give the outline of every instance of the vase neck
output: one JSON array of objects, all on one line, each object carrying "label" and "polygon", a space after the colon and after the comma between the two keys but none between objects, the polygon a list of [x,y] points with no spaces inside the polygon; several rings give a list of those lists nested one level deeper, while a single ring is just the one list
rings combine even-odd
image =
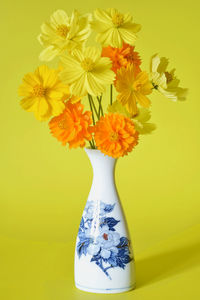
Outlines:
[{"label": "vase neck", "polygon": [[94,189],[99,195],[103,193],[104,190],[108,187],[115,190],[115,171],[116,159],[103,154],[103,153],[98,150],[90,149],[85,149],[86,152],[90,160],[93,170],[93,179],[91,191],[91,193]]}]

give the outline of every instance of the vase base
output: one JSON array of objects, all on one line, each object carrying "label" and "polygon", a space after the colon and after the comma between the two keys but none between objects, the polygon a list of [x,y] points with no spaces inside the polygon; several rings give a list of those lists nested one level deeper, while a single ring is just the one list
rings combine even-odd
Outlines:
[{"label": "vase base", "polygon": [[112,288],[102,289],[94,288],[83,286],[77,283],[75,283],[76,287],[80,290],[92,293],[102,293],[106,294],[117,293],[121,293],[129,291],[135,288],[135,284],[127,287],[121,288]]}]

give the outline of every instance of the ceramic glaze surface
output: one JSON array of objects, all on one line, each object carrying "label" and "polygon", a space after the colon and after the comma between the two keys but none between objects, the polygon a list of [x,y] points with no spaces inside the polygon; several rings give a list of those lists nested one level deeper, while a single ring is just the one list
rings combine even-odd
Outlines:
[{"label": "ceramic glaze surface", "polygon": [[75,256],[75,283],[78,288],[87,291],[99,293],[117,293],[126,291],[134,288],[135,283],[134,268],[134,262],[129,235],[124,215],[115,185],[114,174],[116,159],[102,154],[99,150],[85,149],[91,162],[93,169],[93,180],[91,188],[81,220],[76,243]]}]

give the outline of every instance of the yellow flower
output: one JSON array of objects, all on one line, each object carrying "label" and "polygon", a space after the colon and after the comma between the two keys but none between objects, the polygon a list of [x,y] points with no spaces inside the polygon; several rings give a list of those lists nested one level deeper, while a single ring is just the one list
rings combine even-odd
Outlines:
[{"label": "yellow flower", "polygon": [[69,87],[65,85],[59,80],[58,75],[59,71],[51,69],[44,65],[42,65],[36,69],[34,73],[29,73],[24,76],[22,85],[19,88],[19,96],[25,97],[19,102],[23,108],[27,111],[34,112],[36,119],[40,120],[40,121],[49,119],[52,116],[56,116],[61,114],[65,107],[64,100],[71,95],[69,95]]},{"label": "yellow flower", "polygon": [[111,104],[109,105],[108,106],[107,110],[109,111],[107,112],[114,113],[118,113],[123,115],[129,118],[131,118],[131,114],[127,111],[126,107],[121,104],[118,100],[117,100],[113,102],[111,106]]},{"label": "yellow flower", "polygon": [[98,33],[96,38],[97,42],[98,42],[104,46],[108,46],[109,45],[113,47],[121,48],[124,42],[128,44],[133,45],[137,37],[136,34],[141,28],[141,25],[132,22],[132,16],[129,14],[123,14],[113,8],[111,8],[106,10],[102,9],[96,9],[94,12],[94,16],[96,20],[91,21],[91,25],[92,29]]},{"label": "yellow flower", "polygon": [[82,50],[74,49],[73,53],[61,56],[61,61],[63,64],[64,69],[61,73],[61,77],[63,81],[70,85],[70,89],[72,94],[78,96],[83,96],[88,93],[92,95],[99,95],[104,92],[107,84],[112,84],[115,76],[114,72],[111,70],[112,64],[111,60],[106,57],[101,57],[101,52],[98,48],[92,47],[87,47]]},{"label": "yellow flower", "polygon": [[89,25],[90,15],[80,17],[78,11],[74,10],[71,17],[68,16],[65,11],[61,10],[56,10],[50,18],[50,22],[46,22],[42,24],[41,29],[41,33],[38,37],[39,41],[45,48],[40,55],[40,59],[43,61],[50,61],[56,56],[60,54],[65,50],[70,51],[77,47],[81,47],[86,40],[90,34],[90,27]]},{"label": "yellow flower", "polygon": [[179,87],[180,80],[177,79],[174,74],[175,73],[175,69],[173,69],[169,72],[167,69],[169,62],[165,57],[158,58],[160,57],[157,54],[152,57],[151,61],[150,72],[150,78],[155,89],[162,93],[165,97],[175,101],[179,100],[182,101],[186,99],[186,97],[188,89]]},{"label": "yellow flower", "polygon": [[150,120],[151,116],[150,110],[147,108],[146,108],[143,107],[138,110],[138,113],[132,120],[134,124],[137,131],[141,134],[148,134],[152,133],[152,131],[156,129],[156,125],[148,122]]},{"label": "yellow flower", "polygon": [[153,87],[148,78],[148,74],[144,71],[137,73],[135,68],[133,64],[129,64],[126,68],[120,68],[117,73],[116,88],[116,89],[119,93],[117,97],[117,99],[121,104],[125,106],[129,113],[133,116],[138,113],[137,112],[137,103],[144,107],[149,107],[151,102],[150,101],[146,96],[147,95],[151,93]]}]

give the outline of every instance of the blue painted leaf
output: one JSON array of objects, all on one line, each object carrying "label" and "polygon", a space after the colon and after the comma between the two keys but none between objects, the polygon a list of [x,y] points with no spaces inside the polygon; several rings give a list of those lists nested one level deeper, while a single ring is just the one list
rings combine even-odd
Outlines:
[{"label": "blue painted leaf", "polygon": [[82,243],[79,241],[77,245],[77,249],[76,247],[78,256],[80,258],[83,252],[82,251]]},{"label": "blue painted leaf", "polygon": [[78,236],[80,240],[84,240],[85,238],[85,233],[86,232],[82,231],[82,229],[79,229]]},{"label": "blue painted leaf", "polygon": [[125,255],[123,258],[123,262],[126,264],[130,262],[132,259],[129,255]]},{"label": "blue painted leaf", "polygon": [[115,228],[111,227],[113,228],[109,228],[110,231],[116,231]]},{"label": "blue painted leaf", "polygon": [[125,254],[125,248],[121,248],[121,250],[120,248],[117,255],[120,257],[123,257]]},{"label": "blue painted leaf", "polygon": [[94,254],[90,261],[92,262],[93,261],[97,261],[95,262],[99,261],[101,257],[100,254],[101,248],[98,253],[95,255]]},{"label": "blue painted leaf", "polygon": [[130,262],[132,259],[127,253],[127,247],[120,249],[118,253],[116,258],[117,262],[117,266],[118,266],[124,269],[126,264]]},{"label": "blue painted leaf", "polygon": [[88,228],[91,228],[93,219],[88,219],[87,222]]},{"label": "blue painted leaf", "polygon": [[109,218],[105,218],[103,224],[102,222],[101,227],[104,225],[108,225],[109,229],[110,230],[115,231],[115,229],[113,227],[119,222],[121,222],[117,220],[112,217],[107,217]]},{"label": "blue painted leaf", "polygon": [[117,265],[117,259],[116,254],[112,252],[110,257],[109,257],[107,261],[111,266],[116,267]]},{"label": "blue painted leaf", "polygon": [[80,223],[80,228],[84,228],[84,221],[83,216]]},{"label": "blue painted leaf", "polygon": [[87,253],[87,249],[89,245],[92,241],[92,239],[88,238],[84,238],[86,239],[80,239],[80,240],[77,245],[77,253],[79,257],[80,258],[82,254],[86,255]]},{"label": "blue painted leaf", "polygon": [[79,237],[84,234],[84,230],[85,230],[84,226],[85,226],[83,217],[82,217],[79,228],[78,235]]},{"label": "blue painted leaf", "polygon": [[129,248],[127,247],[123,247],[125,248],[120,248],[118,252],[118,256],[122,257],[123,256],[127,255],[131,252],[129,252]]},{"label": "blue painted leaf", "polygon": [[120,243],[116,246],[119,248],[126,247],[128,247],[130,242],[129,241],[126,237],[121,237],[120,239]]},{"label": "blue painted leaf", "polygon": [[117,260],[117,266],[119,266],[119,267],[124,269],[125,268],[125,264],[123,262],[121,258],[117,257],[116,262]]},{"label": "blue painted leaf", "polygon": [[111,205],[112,204],[106,204],[104,210],[105,212],[109,213],[113,211],[115,204]]}]

